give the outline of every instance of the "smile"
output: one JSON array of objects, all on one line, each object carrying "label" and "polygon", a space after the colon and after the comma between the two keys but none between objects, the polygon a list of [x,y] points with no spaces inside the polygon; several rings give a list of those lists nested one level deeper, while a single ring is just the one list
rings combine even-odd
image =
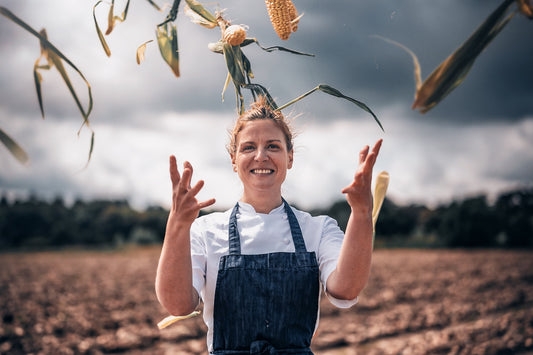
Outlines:
[{"label": "smile", "polygon": [[253,169],[251,172],[254,174],[271,174],[275,171],[271,169]]}]

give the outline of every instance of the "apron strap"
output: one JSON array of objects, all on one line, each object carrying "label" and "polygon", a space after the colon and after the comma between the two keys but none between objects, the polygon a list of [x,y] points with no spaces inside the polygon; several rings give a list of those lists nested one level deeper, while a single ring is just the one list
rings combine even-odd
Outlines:
[{"label": "apron strap", "polygon": [[237,202],[231,213],[229,223],[229,255],[241,255],[240,241],[240,237],[237,226],[237,215],[239,208],[238,202]]},{"label": "apron strap", "polygon": [[295,249],[296,253],[303,253],[307,252],[300,226],[294,213],[289,205],[286,200],[282,198],[285,206],[285,210],[287,215],[290,226],[292,236]]},{"label": "apron strap", "polygon": [[[282,198],[289,223],[295,250],[298,253],[306,253],[307,251],[299,223],[294,213],[286,200]],[[239,209],[239,204],[237,202],[231,213],[229,223],[229,255],[241,255],[240,238],[237,226],[237,216]]]}]

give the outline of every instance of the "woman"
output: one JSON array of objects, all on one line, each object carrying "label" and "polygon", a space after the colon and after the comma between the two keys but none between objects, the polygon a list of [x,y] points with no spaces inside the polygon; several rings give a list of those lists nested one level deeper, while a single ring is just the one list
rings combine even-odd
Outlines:
[{"label": "woman", "polygon": [[355,304],[369,277],[372,249],[372,205],[371,184],[372,172],[382,141],[378,141],[370,152],[368,145],[359,154],[359,164],[353,182],[342,190],[351,208],[351,212],[345,235],[334,220],[326,216],[315,217],[289,206],[282,197],[281,186],[293,162],[293,144],[291,132],[281,113],[270,109],[264,100],[258,100],[249,111],[239,117],[232,132],[228,146],[233,168],[243,183],[243,195],[234,208],[224,212],[214,213],[198,218],[199,210],[215,203],[215,198],[200,202],[195,198],[205,182],[201,180],[191,187],[193,169],[191,163],[185,162],[180,177],[174,156],[170,156],[170,173],[173,190],[172,204],[156,276],[156,293],[161,304],[173,315],[189,315],[198,305],[201,297],[204,304],[204,319],[208,328],[207,341],[210,354],[311,354],[310,341],[318,323],[320,287],[321,282],[330,301],[336,306],[346,308]]}]

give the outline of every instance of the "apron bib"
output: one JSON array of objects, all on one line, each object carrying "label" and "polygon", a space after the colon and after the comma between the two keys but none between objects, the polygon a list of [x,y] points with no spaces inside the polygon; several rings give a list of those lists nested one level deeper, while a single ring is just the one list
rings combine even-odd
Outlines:
[{"label": "apron bib", "polygon": [[254,255],[242,255],[240,249],[240,238],[237,225],[238,202],[232,212],[229,225],[229,255],[221,256],[215,291],[213,321],[213,354],[311,354],[310,345],[315,328],[318,309],[319,287],[319,271],[315,253],[307,252],[300,227],[294,213],[287,202],[283,200],[288,219],[295,248],[295,253],[278,252]]}]

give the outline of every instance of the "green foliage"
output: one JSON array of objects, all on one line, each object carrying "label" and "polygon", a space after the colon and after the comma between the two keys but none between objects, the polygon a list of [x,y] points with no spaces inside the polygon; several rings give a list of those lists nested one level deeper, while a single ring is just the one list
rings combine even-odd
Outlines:
[{"label": "green foliage", "polygon": [[[3,196],[0,200],[0,250],[17,249],[38,249],[68,246],[117,247],[127,244],[145,244],[160,243],[164,237],[168,210],[158,206],[150,207],[142,211],[134,210],[126,200],[109,201],[99,200],[87,202],[79,200],[68,207],[60,197],[52,201],[40,200],[32,196],[27,199],[10,202]],[[376,245],[383,247],[391,246],[462,247],[472,248],[477,247],[533,247],[533,188],[515,190],[501,194],[493,204],[488,204],[485,195],[471,197],[432,209],[419,205],[401,206],[386,198],[376,225]],[[327,215],[337,220],[341,229],[345,230],[350,213],[350,207],[343,199],[326,208],[310,211],[314,215]]]}]

